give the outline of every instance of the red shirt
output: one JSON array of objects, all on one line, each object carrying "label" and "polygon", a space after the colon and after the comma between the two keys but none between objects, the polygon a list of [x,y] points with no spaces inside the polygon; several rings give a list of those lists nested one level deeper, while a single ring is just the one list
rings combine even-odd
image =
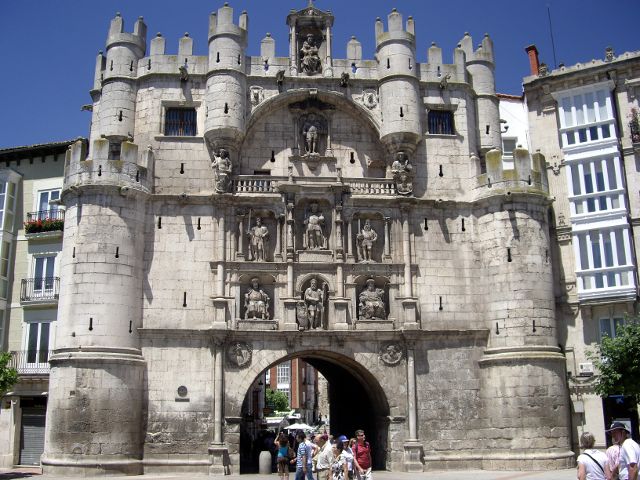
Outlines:
[{"label": "red shirt", "polygon": [[358,464],[361,468],[366,470],[371,467],[371,451],[369,442],[364,442],[364,445],[357,443],[353,448],[353,453],[356,460]]}]

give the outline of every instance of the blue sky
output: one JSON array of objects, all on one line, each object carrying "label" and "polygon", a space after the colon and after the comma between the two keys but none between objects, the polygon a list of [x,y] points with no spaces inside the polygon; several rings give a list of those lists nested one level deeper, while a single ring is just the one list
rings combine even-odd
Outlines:
[{"label": "blue sky", "polygon": [[[0,75],[0,99],[3,113],[0,117],[0,148],[65,140],[88,135],[90,112],[80,112],[80,106],[91,102],[88,92],[91,87],[96,53],[103,49],[110,20],[118,10],[125,18],[125,29],[130,32],[137,16],[144,16],[150,38],[160,31],[167,40],[167,53],[176,53],[179,38],[187,31],[194,40],[194,54],[206,55],[208,14],[222,5],[224,0],[209,1],[199,0],[4,0],[0,12],[0,53],[4,66]],[[433,40],[442,48],[445,62],[451,62],[452,51],[465,31],[471,32],[476,45],[487,31],[494,41],[497,59],[496,74],[498,92],[520,95],[522,77],[528,74],[529,68],[524,46],[535,43],[542,59],[552,67],[554,63],[546,11],[549,4],[553,23],[557,62],[569,65],[603,57],[605,46],[612,45],[616,53],[639,49],[640,0],[485,0],[399,0],[395,1],[381,0],[316,0],[316,6],[335,14],[334,35],[334,58],[344,58],[347,42],[353,34],[363,43],[363,57],[374,58],[374,23],[377,16],[384,18],[394,6],[405,16],[412,15],[416,22],[418,62],[425,61],[428,48]],[[249,14],[249,36],[248,55],[258,55],[260,41],[268,31],[276,39],[277,56],[287,56],[288,31],[285,20],[290,9],[302,9],[308,0],[229,0],[237,15],[245,8]]]}]

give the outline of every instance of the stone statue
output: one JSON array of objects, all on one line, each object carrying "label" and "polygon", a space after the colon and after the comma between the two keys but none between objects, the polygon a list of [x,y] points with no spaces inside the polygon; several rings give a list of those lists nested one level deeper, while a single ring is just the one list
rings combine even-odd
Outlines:
[{"label": "stone statue", "polygon": [[306,227],[304,238],[304,246],[306,250],[314,250],[327,248],[325,244],[326,239],[323,232],[324,217],[321,211],[318,210],[318,204],[314,202],[310,204],[310,209],[307,214],[304,223]]},{"label": "stone statue", "polygon": [[401,151],[396,153],[396,159],[393,163],[391,169],[396,188],[397,193],[404,195],[410,194],[413,190],[413,186],[412,182],[413,178],[413,168],[406,153]]},{"label": "stone statue", "polygon": [[309,154],[318,155],[318,142],[320,130],[319,131],[320,124],[317,120],[315,114],[312,113],[307,116],[305,123],[304,122],[302,132],[304,141],[305,153]]},{"label": "stone statue", "polygon": [[366,286],[359,296],[359,317],[362,319],[386,319],[386,309],[384,301],[384,290],[375,287],[375,281],[371,278],[366,281]]},{"label": "stone statue", "polygon": [[315,329],[321,327],[323,323],[324,307],[326,296],[327,284],[324,284],[322,289],[318,288],[317,281],[315,278],[311,280],[310,285],[305,291],[303,297],[307,312],[306,318],[309,328]]},{"label": "stone statue", "polygon": [[367,219],[361,231],[357,236],[357,242],[359,261],[362,262],[373,262],[372,253],[373,244],[376,242],[378,235],[372,227],[369,219]]},{"label": "stone statue", "polygon": [[319,50],[312,34],[308,34],[305,41],[303,43],[301,50],[301,70],[308,75],[316,74],[321,72],[321,61],[319,55]]},{"label": "stone statue", "polygon": [[268,313],[270,298],[260,287],[258,278],[253,278],[251,281],[251,287],[244,296],[245,320],[250,318],[268,320],[269,318],[269,311]]},{"label": "stone statue", "polygon": [[403,355],[403,351],[399,344],[392,343],[387,343],[380,351],[380,358],[385,364],[390,365],[395,365],[399,363],[402,359]]},{"label": "stone statue", "polygon": [[257,216],[255,225],[249,229],[247,233],[249,237],[249,260],[262,261],[266,261],[265,252],[267,248],[269,232],[266,226],[262,224],[262,218]]},{"label": "stone statue", "polygon": [[226,193],[230,191],[232,182],[231,183],[232,164],[229,157],[229,153],[226,149],[222,148],[219,151],[218,155],[214,155],[214,160],[211,165],[211,166],[214,171],[215,179],[215,190],[219,193]]}]

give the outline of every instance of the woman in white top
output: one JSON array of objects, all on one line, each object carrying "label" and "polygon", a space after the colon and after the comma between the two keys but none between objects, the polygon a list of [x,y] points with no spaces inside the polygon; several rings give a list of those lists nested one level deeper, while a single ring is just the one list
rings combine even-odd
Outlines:
[{"label": "woman in white top", "polygon": [[577,457],[578,467],[578,472],[577,476],[578,480],[605,480],[605,470],[608,462],[606,454],[593,448],[595,441],[594,435],[588,432],[584,432],[580,438],[580,442],[583,452]]}]

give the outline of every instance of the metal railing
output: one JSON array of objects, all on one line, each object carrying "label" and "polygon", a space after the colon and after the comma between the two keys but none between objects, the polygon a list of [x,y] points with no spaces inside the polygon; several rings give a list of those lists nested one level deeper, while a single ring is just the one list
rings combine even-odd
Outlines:
[{"label": "metal railing", "polygon": [[37,277],[31,278],[22,279],[20,300],[23,302],[32,301],[57,301],[59,296],[60,278],[58,277]]},{"label": "metal railing", "polygon": [[26,218],[27,222],[32,222],[40,220],[64,220],[65,215],[65,210],[55,209],[50,209],[46,210],[42,210],[34,212],[28,212]]},{"label": "metal railing", "polygon": [[11,351],[12,357],[9,363],[9,367],[13,367],[22,375],[49,374],[50,370],[50,366],[48,360],[50,353],[48,350],[27,350],[25,351]]}]

